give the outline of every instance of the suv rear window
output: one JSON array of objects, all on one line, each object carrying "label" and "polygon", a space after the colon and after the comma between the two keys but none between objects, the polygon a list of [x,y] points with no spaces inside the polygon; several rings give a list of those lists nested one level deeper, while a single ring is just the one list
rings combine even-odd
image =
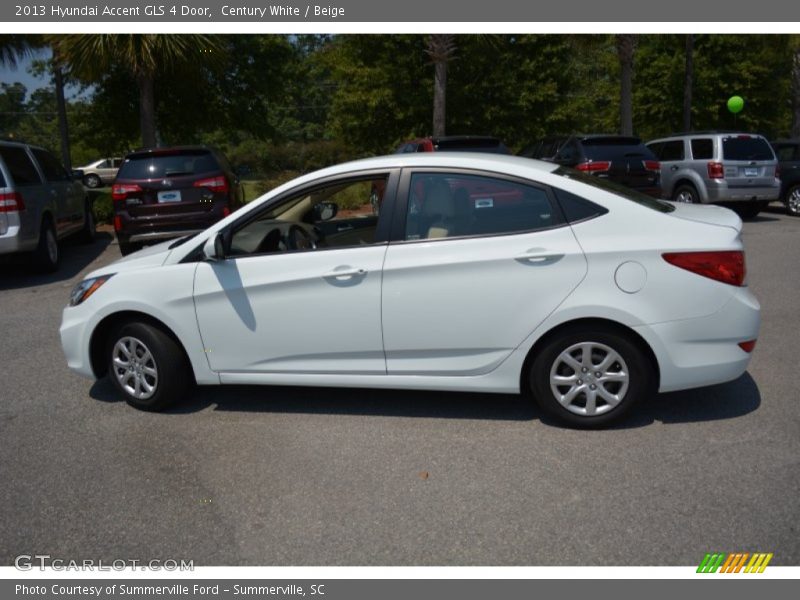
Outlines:
[{"label": "suv rear window", "polygon": [[555,170],[554,173],[569,179],[573,179],[611,193],[656,211],[666,213],[675,211],[675,206],[665,201],[657,199],[615,182],[605,179],[598,178],[567,167],[562,166]]},{"label": "suv rear window", "polygon": [[459,140],[439,140],[434,148],[438,151],[446,151],[477,152],[505,154],[510,153],[507,147],[498,140],[491,139],[485,140],[477,139],[471,139]]},{"label": "suv rear window", "polygon": [[775,157],[770,146],[765,139],[759,137],[741,136],[723,138],[722,142],[723,152],[723,159],[730,160],[774,160]]},{"label": "suv rear window", "polygon": [[5,163],[15,185],[20,186],[41,184],[40,176],[25,150],[21,147],[15,146],[0,146],[0,155]]},{"label": "suv rear window", "polygon": [[125,159],[118,173],[118,179],[138,179],[142,180],[169,177],[184,176],[207,173],[221,170],[212,153],[206,150],[184,151],[177,153],[171,153],[157,154],[147,153],[132,155]]},{"label": "suv rear window", "polygon": [[658,160],[654,153],[639,140],[636,138],[589,138],[580,142],[586,159],[593,160],[601,159],[606,160],[612,160],[624,158],[641,158],[647,160]]}]

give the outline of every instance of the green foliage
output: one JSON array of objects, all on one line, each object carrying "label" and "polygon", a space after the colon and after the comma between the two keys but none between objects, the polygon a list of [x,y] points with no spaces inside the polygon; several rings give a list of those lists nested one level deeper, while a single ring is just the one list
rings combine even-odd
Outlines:
[{"label": "green foliage", "polygon": [[94,217],[97,223],[112,223],[114,214],[113,207],[113,200],[109,191],[88,190],[89,199],[92,204]]}]

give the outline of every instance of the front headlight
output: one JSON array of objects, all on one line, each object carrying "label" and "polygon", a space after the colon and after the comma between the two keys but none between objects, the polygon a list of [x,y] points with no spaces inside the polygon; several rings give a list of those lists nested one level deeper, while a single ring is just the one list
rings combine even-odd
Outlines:
[{"label": "front headlight", "polygon": [[70,295],[69,306],[77,306],[87,299],[114,275],[110,274],[97,277],[86,279],[77,284],[73,289]]}]

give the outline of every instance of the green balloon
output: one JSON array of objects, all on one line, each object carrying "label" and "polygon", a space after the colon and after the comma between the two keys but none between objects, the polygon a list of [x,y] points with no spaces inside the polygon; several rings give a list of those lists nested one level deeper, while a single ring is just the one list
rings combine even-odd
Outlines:
[{"label": "green balloon", "polygon": [[743,98],[737,95],[729,98],[727,102],[727,107],[730,112],[734,114],[738,113],[742,111],[744,107],[744,102]]}]

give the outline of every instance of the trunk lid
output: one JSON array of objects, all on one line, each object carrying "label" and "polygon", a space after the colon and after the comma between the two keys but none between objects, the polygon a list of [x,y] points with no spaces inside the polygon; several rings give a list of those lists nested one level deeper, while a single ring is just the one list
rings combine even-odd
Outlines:
[{"label": "trunk lid", "polygon": [[705,205],[681,203],[674,203],[675,210],[668,214],[671,216],[687,220],[723,227],[731,228],[737,232],[741,232],[742,228],[742,220],[734,211],[720,206],[712,205]]}]

